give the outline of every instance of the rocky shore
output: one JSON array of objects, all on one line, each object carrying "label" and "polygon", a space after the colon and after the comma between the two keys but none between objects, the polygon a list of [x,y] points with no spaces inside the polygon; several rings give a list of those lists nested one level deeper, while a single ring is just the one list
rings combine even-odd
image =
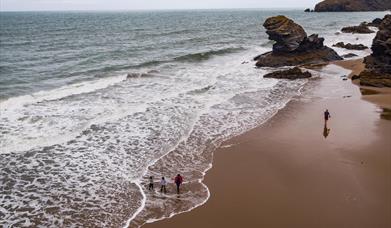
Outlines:
[{"label": "rocky shore", "polygon": [[[270,40],[275,41],[272,51],[259,55],[254,58],[257,67],[271,67],[294,66],[326,63],[337,60],[342,60],[343,58],[337,54],[334,50],[324,45],[324,39],[315,34],[308,36],[303,27],[286,17],[281,15],[279,16],[271,17],[266,20],[263,25],[265,28]],[[391,15],[387,15],[382,19],[376,19],[369,23],[364,22],[357,26],[346,27],[342,29],[343,32],[360,33],[369,33],[374,32],[368,28],[369,24],[374,25],[378,25],[379,30],[375,37],[371,48],[373,53],[365,58],[364,62],[366,69],[357,76],[354,76],[354,80],[360,78],[360,85],[383,87],[391,87]],[[309,72],[302,72],[300,68],[296,68],[273,72],[265,75],[264,78],[278,78],[288,79],[307,78],[312,76]],[[369,48],[364,45],[339,42],[332,46],[352,50],[364,50]],[[354,54],[349,54],[342,57],[345,58],[354,57]]]},{"label": "rocky shore", "polygon": [[349,43],[345,44],[344,42],[339,42],[335,44],[334,43],[333,47],[346,48],[344,49],[353,50],[363,50],[368,49],[368,47],[364,45],[360,44],[353,44]]}]

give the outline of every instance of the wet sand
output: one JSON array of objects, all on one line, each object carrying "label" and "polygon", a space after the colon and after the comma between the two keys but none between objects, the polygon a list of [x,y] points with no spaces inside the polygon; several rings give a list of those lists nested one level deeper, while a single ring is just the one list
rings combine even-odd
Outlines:
[{"label": "wet sand", "polygon": [[[272,228],[291,227],[324,227],[387,228],[391,226],[391,121],[382,118],[382,109],[376,104],[362,99],[358,87],[348,81],[337,79],[321,79],[315,88],[310,88],[319,92],[331,90],[334,84],[343,83],[344,90],[337,97],[325,99],[318,97],[308,99],[304,97],[293,100],[264,125],[226,142],[214,154],[213,168],[207,172],[204,183],[210,188],[211,196],[207,203],[188,213],[181,214],[169,219],[146,225],[144,227],[264,227]],[[323,120],[323,110],[329,108],[332,117],[325,130]],[[361,67],[360,62],[343,63],[354,68]],[[382,98],[380,101],[388,105],[388,101]]]}]

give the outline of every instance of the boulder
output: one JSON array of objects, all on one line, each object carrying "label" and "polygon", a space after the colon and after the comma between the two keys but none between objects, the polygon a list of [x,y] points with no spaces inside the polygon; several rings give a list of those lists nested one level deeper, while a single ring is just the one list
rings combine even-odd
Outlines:
[{"label": "boulder", "polygon": [[337,47],[344,48],[350,50],[363,50],[368,49],[368,47],[362,44],[352,44],[348,43],[346,44],[343,42],[339,42],[335,44],[334,43],[333,47]]},{"label": "boulder", "polygon": [[353,33],[365,34],[374,33],[374,31],[368,28],[368,26],[363,23],[361,23],[361,24],[357,26],[352,26],[344,27],[340,30],[344,33]]},{"label": "boulder", "polygon": [[300,68],[296,67],[294,67],[294,68],[286,70],[277,71],[264,75],[264,78],[271,78],[284,79],[288,79],[292,80],[297,79],[309,78],[312,76],[310,72],[306,71],[303,72]]},{"label": "boulder", "polygon": [[391,9],[391,1],[389,0],[324,0],[316,5],[315,7],[315,11],[318,12],[342,12],[363,11],[385,11]]},{"label": "boulder", "polygon": [[278,16],[269,18],[265,21],[264,26],[266,28],[266,32],[269,36],[269,39],[275,41],[272,51],[259,55],[253,59],[257,61],[256,66],[261,67],[268,67],[291,66],[305,64],[313,64],[322,63],[335,60],[340,60],[342,59],[335,51],[328,47],[323,45],[324,39],[315,34],[308,36],[302,27],[294,22],[290,19],[284,16]]},{"label": "boulder", "polygon": [[382,21],[382,19],[380,18],[375,18],[375,19],[368,23],[369,22],[363,22],[362,24],[367,26],[378,27],[379,27]]},{"label": "boulder", "polygon": [[343,59],[350,58],[354,57],[359,56],[353,53],[349,53],[341,56],[341,57],[345,58]]},{"label": "boulder", "polygon": [[379,26],[379,30],[376,35],[373,41],[371,49],[372,50],[372,54],[364,58],[364,62],[367,69],[360,74],[360,82],[362,85],[383,86],[391,87],[391,14],[386,15]]},{"label": "boulder", "polygon": [[308,8],[303,11],[305,12],[310,12],[312,11]]}]

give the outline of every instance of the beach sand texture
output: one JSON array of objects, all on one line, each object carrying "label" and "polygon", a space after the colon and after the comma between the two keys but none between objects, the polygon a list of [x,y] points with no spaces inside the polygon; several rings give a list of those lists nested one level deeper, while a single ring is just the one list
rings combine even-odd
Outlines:
[{"label": "beach sand texture", "polygon": [[[377,105],[362,99],[359,87],[345,80],[326,78],[318,81],[316,88],[309,88],[320,94],[326,93],[335,85],[343,83],[344,90],[340,92],[339,97],[325,99],[320,97],[311,99],[299,98],[292,101],[269,121],[262,126],[226,142],[214,154],[213,168],[207,173],[204,181],[210,190],[211,196],[207,203],[188,213],[181,214],[169,219],[145,225],[144,227],[264,227],[272,228],[292,227],[345,227],[366,228],[370,227],[385,228],[391,227],[391,122],[382,118],[382,109]],[[363,67],[360,59],[337,64],[357,72]],[[327,107],[332,114],[326,130],[324,129],[323,112]],[[390,105],[389,94],[380,98],[381,103]]]}]

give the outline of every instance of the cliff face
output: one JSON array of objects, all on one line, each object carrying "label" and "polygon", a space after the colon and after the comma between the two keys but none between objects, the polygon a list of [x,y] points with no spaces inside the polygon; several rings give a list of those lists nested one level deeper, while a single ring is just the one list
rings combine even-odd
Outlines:
[{"label": "cliff face", "polygon": [[372,54],[364,59],[364,63],[366,64],[366,70],[360,73],[360,85],[383,87],[391,87],[391,15],[386,15],[382,21],[379,27],[379,31],[373,41],[372,48]]},{"label": "cliff face", "polygon": [[333,12],[354,11],[383,11],[391,9],[391,0],[324,0],[316,5],[315,7],[315,11],[318,12]]},{"label": "cliff face", "polygon": [[364,61],[366,64],[366,68],[375,70],[380,73],[385,73],[391,75],[391,14],[387,14],[384,18],[374,39],[371,47],[372,53],[371,55],[366,57]]}]

